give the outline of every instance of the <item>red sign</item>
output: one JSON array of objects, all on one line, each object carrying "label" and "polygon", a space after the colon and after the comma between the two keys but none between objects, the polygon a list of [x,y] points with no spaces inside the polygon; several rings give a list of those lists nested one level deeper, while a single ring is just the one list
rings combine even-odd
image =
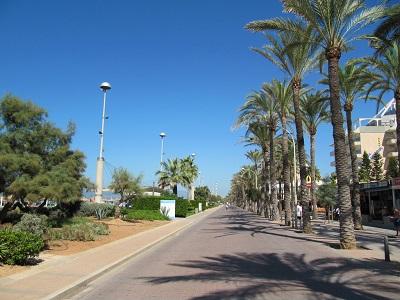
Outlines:
[{"label": "red sign", "polygon": [[398,178],[393,178],[392,181],[392,186],[400,186],[400,177],[396,177]]}]

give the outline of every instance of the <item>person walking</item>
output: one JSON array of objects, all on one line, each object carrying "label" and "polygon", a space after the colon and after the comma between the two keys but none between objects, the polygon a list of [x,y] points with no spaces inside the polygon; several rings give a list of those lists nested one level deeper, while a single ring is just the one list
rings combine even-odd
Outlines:
[{"label": "person walking", "polygon": [[[302,206],[299,204],[297,204],[296,210],[297,222],[299,223],[300,229],[302,226]],[[296,227],[297,229],[297,226]]]},{"label": "person walking", "polygon": [[398,209],[394,209],[394,214],[392,219],[393,225],[394,223],[394,228],[396,231],[396,236],[400,235],[399,234],[400,226],[400,210]]}]

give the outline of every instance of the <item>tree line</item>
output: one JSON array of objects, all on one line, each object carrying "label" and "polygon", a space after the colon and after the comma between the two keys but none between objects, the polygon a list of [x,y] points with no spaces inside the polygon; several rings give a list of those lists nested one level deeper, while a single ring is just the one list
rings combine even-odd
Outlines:
[{"label": "tree line", "polygon": [[[385,2],[370,7],[360,0],[295,0],[282,2],[284,12],[289,13],[289,17],[278,17],[266,20],[252,21],[244,27],[251,32],[263,32],[267,43],[261,48],[252,48],[256,52],[281,69],[284,80],[274,79],[263,84],[260,90],[249,95],[241,108],[236,125],[246,127],[245,143],[258,146],[261,152],[262,160],[260,171],[260,188],[256,189],[247,173],[241,171],[233,176],[230,197],[242,206],[274,220],[279,219],[279,207],[283,202],[286,226],[290,223],[297,186],[291,165],[298,161],[300,179],[298,199],[303,208],[303,231],[307,233],[312,231],[310,207],[316,208],[315,191],[315,137],[318,125],[325,121],[330,121],[333,131],[336,177],[336,195],[340,212],[340,246],[347,249],[354,248],[356,244],[354,230],[362,229],[360,205],[359,179],[359,163],[356,155],[352,122],[352,113],[358,100],[376,101],[378,107],[386,95],[391,92],[396,101],[397,115],[397,148],[400,149],[400,68],[399,59],[400,23],[400,4],[387,7]],[[354,40],[368,40],[373,55],[347,60],[343,65],[341,58],[343,53],[352,51]],[[277,156],[281,161],[284,190],[282,202],[277,200]],[[292,159],[289,149],[288,128],[292,123],[295,128],[296,157]],[[308,132],[310,139],[310,162],[308,166],[304,140],[304,129]],[[319,82],[310,83],[306,75],[319,69],[321,76]],[[369,25],[377,23],[374,32],[366,34],[362,32],[370,29]],[[311,188],[307,186],[308,168],[311,179]],[[258,167],[254,167],[256,178],[258,175]],[[317,89],[322,85],[326,85],[326,89]],[[392,167],[397,175],[399,169]],[[400,150],[396,160],[400,161]]]}]

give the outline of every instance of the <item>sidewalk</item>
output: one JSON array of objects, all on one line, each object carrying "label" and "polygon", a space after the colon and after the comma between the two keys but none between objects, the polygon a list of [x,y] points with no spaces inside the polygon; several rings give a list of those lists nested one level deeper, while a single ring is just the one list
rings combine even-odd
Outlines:
[{"label": "sidewalk", "polygon": [[83,286],[110,270],[120,265],[129,259],[151,247],[181,230],[199,221],[208,215],[214,212],[217,208],[213,208],[184,219],[179,219],[165,225],[95,248],[69,256],[55,257],[31,270],[11,275],[0,279],[0,299],[4,300],[13,299],[63,299],[75,289]]},{"label": "sidewalk", "polygon": [[[383,240],[386,235],[388,237],[390,254],[391,261],[395,261],[400,262],[400,237],[396,237],[394,230],[387,229],[368,226],[363,226],[364,229],[359,231],[355,231],[357,242],[358,247],[361,249],[366,249],[366,254],[376,258],[384,259],[384,247]],[[314,231],[318,236],[338,241],[339,237],[339,221],[334,221],[331,223],[326,223],[325,225],[323,220],[315,220],[312,222]]]}]

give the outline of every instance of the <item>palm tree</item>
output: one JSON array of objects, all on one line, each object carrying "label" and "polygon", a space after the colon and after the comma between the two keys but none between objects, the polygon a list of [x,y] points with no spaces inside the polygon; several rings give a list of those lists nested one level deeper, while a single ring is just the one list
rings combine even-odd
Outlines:
[{"label": "palm tree", "polygon": [[384,19],[374,31],[374,36],[369,38],[373,39],[372,40],[372,44],[376,49],[376,54],[380,54],[384,53],[387,49],[391,47],[391,42],[394,41],[398,44],[400,43],[400,4],[396,4],[391,7],[387,8],[384,14]]},{"label": "palm tree", "polygon": [[277,103],[263,91],[255,92],[248,96],[246,101],[241,108],[239,117],[236,124],[250,124],[253,122],[261,122],[267,126],[269,133],[269,150],[270,190],[271,188],[270,198],[272,203],[271,216],[272,220],[279,220],[278,211],[278,207],[276,185],[275,159],[274,156],[274,137],[276,132],[278,120],[277,107]]},{"label": "palm tree", "polygon": [[182,185],[188,189],[188,200],[194,200],[194,190],[193,185],[195,181],[198,176],[198,168],[194,161],[194,157],[193,156],[189,156],[187,157],[182,159],[181,162],[180,173],[181,171],[181,181]]},{"label": "palm tree", "polygon": [[159,175],[159,186],[162,188],[168,187],[172,188],[174,194],[177,196],[178,192],[177,188],[178,184],[182,182],[181,169],[181,160],[177,159],[168,159],[167,161],[162,162],[162,169],[161,171],[157,171],[156,174]]},{"label": "palm tree", "polygon": [[311,170],[311,200],[313,207],[313,219],[316,220],[317,218],[317,201],[315,195],[316,167],[315,158],[315,139],[317,132],[318,126],[323,122],[328,121],[329,117],[327,110],[328,108],[328,104],[326,101],[322,101],[326,98],[321,90],[314,93],[308,93],[303,96],[301,100],[301,108],[304,120],[305,127],[309,134],[310,138],[310,148]]},{"label": "palm tree", "polygon": [[[367,70],[367,66],[357,66],[356,61],[348,61],[344,67],[339,67],[338,73],[339,75],[340,95],[346,117],[348,143],[351,161],[352,179],[352,195],[354,228],[357,230],[362,230],[362,221],[360,205],[359,175],[358,174],[358,162],[354,144],[352,114],[354,108],[354,104],[356,100],[364,98],[366,93],[365,86],[370,81],[371,75]],[[329,84],[328,76],[320,82],[325,84]],[[377,108],[379,108],[379,100],[377,103]]]},{"label": "palm tree", "polygon": [[[312,231],[309,213],[309,200],[306,179],[306,156],[302,120],[302,116],[300,108],[300,97],[302,86],[302,80],[306,74],[318,66],[318,63],[320,54],[315,46],[308,42],[314,38],[312,27],[301,24],[302,34],[289,31],[284,31],[280,32],[275,36],[266,34],[269,43],[261,49],[253,49],[262,55],[280,68],[290,79],[293,92],[292,96],[294,109],[298,151],[300,170],[300,200],[302,204],[304,214],[303,231],[309,233]],[[246,28],[253,31],[263,31],[270,28],[264,26],[264,23],[268,25],[269,21],[255,21],[246,25]]]},{"label": "palm tree", "polygon": [[292,91],[290,87],[286,82],[282,82],[274,80],[269,84],[263,85],[263,89],[267,94],[270,97],[276,102],[278,107],[278,111],[282,133],[282,166],[283,174],[284,192],[285,214],[285,224],[290,226],[292,215],[291,217],[290,196],[290,171],[289,162],[288,139],[288,133],[287,126],[288,118],[290,114],[292,101]]},{"label": "palm tree", "polygon": [[[262,21],[256,21],[248,24],[248,28],[258,31],[273,30],[280,32],[291,32],[300,38],[294,44],[304,43],[321,47],[325,53],[325,58],[328,62],[331,119],[333,131],[336,171],[338,180],[338,189],[339,205],[341,213],[340,218],[340,243],[342,248],[355,248],[356,242],[354,232],[350,194],[350,180],[346,147],[345,142],[345,133],[343,127],[343,119],[340,102],[340,87],[338,70],[339,62],[342,52],[348,50],[350,42],[361,37],[360,29],[372,23],[382,16],[385,9],[385,5],[379,5],[369,8],[365,8],[365,3],[361,0],[283,0],[284,11],[295,14],[295,18],[286,19],[278,18]],[[300,37],[305,37],[304,22],[313,28],[314,37],[306,41]]]},{"label": "palm tree", "polygon": [[246,157],[254,164],[254,169],[255,185],[255,189],[258,190],[258,165],[262,158],[262,152],[261,152],[257,150],[251,150],[246,153]]},{"label": "palm tree", "polygon": [[[378,101],[381,101],[386,92],[390,91],[394,93],[394,98],[396,102],[396,113],[397,125],[396,129],[397,139],[397,149],[400,149],[400,54],[399,45],[397,42],[393,41],[390,46],[383,52],[381,56],[370,57],[359,59],[356,61],[370,67],[371,73],[373,73],[371,80],[370,78],[371,83],[366,94],[367,98],[372,91],[379,90]],[[398,151],[398,160],[400,163],[400,151]]]},{"label": "palm tree", "polygon": [[246,132],[244,142],[248,145],[254,145],[260,147],[262,155],[262,160],[263,162],[261,170],[261,193],[258,205],[258,213],[262,215],[266,216],[265,211],[266,206],[267,208],[267,194],[269,190],[269,131],[267,125],[261,122],[257,121],[249,124]]}]

